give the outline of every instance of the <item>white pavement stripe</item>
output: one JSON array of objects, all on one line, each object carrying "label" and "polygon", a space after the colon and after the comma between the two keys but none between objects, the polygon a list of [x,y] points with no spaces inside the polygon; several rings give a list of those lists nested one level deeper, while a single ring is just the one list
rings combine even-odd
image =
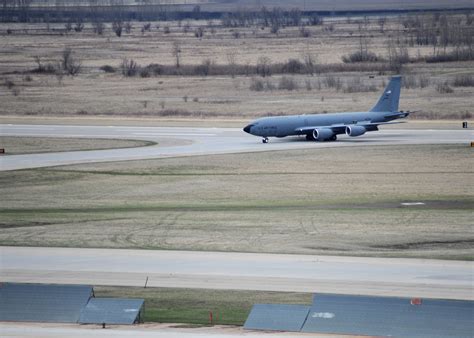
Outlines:
[{"label": "white pavement stripe", "polygon": [[139,133],[132,133],[133,135],[148,136],[184,136],[182,137],[191,136],[216,136],[216,134],[196,133],[175,133],[161,132],[151,133],[153,132],[148,133],[144,133],[143,132]]}]

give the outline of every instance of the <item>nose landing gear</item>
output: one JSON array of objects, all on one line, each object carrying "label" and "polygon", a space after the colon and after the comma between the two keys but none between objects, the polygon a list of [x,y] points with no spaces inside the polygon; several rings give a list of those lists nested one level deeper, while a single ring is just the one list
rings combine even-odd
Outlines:
[{"label": "nose landing gear", "polygon": [[268,140],[269,141],[267,137],[266,137],[262,139],[262,143],[266,144],[267,142],[268,144]]}]

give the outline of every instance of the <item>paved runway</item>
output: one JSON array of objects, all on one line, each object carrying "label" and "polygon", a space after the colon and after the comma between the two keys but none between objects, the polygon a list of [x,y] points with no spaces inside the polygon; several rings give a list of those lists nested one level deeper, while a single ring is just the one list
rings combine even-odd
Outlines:
[{"label": "paved runway", "polygon": [[35,154],[0,156],[0,171],[83,163],[145,159],[169,157],[214,154],[309,148],[372,145],[468,143],[474,138],[471,130],[413,130],[391,129],[368,133],[360,137],[354,138],[342,135],[337,142],[308,142],[302,137],[295,137],[279,139],[271,139],[270,144],[262,144],[259,138],[244,133],[241,129],[233,128],[147,127],[83,126],[45,125],[21,125],[1,124],[0,129],[2,136],[101,138],[109,138],[147,140],[159,142],[164,139],[190,140],[192,144],[164,147],[159,145],[146,147],[121,149],[65,152]]},{"label": "paved runway", "polygon": [[143,286],[148,276],[148,287],[169,287],[311,292],[380,295],[474,300],[473,286],[474,262],[415,259],[399,259],[272,254],[208,252],[103,249],[7,247],[0,247],[0,267],[1,281],[105,285]]},{"label": "paved runway", "polygon": [[[30,337],[39,338],[66,337],[71,338],[94,337],[133,338],[137,337],[150,338],[225,338],[245,337],[247,338],[278,337],[288,338],[295,337],[342,338],[361,337],[356,336],[329,334],[324,334],[285,332],[263,332],[249,331],[231,326],[221,326],[190,328],[180,327],[175,327],[169,324],[145,324],[130,326],[121,326],[113,325],[103,329],[98,325],[55,324],[41,323],[19,323],[5,322],[0,324],[0,333],[2,337]],[[367,338],[371,337],[363,336]]]}]

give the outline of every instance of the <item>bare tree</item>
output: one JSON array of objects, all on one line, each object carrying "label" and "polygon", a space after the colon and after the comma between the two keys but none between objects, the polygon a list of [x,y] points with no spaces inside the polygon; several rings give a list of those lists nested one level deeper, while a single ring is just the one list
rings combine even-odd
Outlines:
[{"label": "bare tree", "polygon": [[125,32],[128,34],[130,34],[133,28],[132,24],[130,22],[126,22],[124,26]]},{"label": "bare tree", "polygon": [[69,20],[65,23],[65,26],[66,32],[70,32],[72,29],[72,22],[73,21]]},{"label": "bare tree", "polygon": [[380,17],[378,20],[378,24],[380,28],[380,32],[383,33],[384,33],[384,29],[387,19],[386,17]]},{"label": "bare tree", "polygon": [[141,31],[142,33],[142,34],[147,31],[150,31],[151,29],[151,23],[145,23],[142,27]]},{"label": "bare tree", "polygon": [[259,75],[263,77],[270,76],[271,74],[270,66],[271,62],[270,58],[265,56],[261,56],[257,61],[257,68],[256,70]]},{"label": "bare tree", "polygon": [[198,27],[197,29],[196,27],[195,33],[195,37],[199,38],[200,40],[203,37],[204,33],[204,29],[202,27]]},{"label": "bare tree", "polygon": [[121,37],[123,28],[123,24],[122,21],[118,20],[117,20],[113,22],[112,27],[113,30],[118,37]]},{"label": "bare tree", "polygon": [[308,73],[311,75],[314,75],[316,68],[317,58],[308,51],[305,51],[302,56],[303,58],[306,71]]},{"label": "bare tree", "polygon": [[83,22],[81,18],[79,18],[76,22],[74,29],[77,32],[82,32],[82,31],[84,27],[84,26]]},{"label": "bare tree", "polygon": [[178,41],[174,41],[172,49],[172,54],[175,58],[176,62],[176,68],[180,68],[180,60],[181,54],[182,52],[180,43]]},{"label": "bare tree", "polygon": [[102,35],[104,31],[105,27],[104,23],[100,20],[98,19],[94,21],[93,20],[92,25],[94,33],[99,34],[97,35]]},{"label": "bare tree", "polygon": [[66,74],[74,76],[80,72],[82,66],[81,62],[78,61],[74,58],[72,50],[69,48],[67,48],[63,50],[62,54],[61,67],[62,69]]},{"label": "bare tree", "polygon": [[235,77],[237,62],[236,55],[233,53],[229,53],[226,55],[228,64],[230,71],[232,79],[233,78]]}]

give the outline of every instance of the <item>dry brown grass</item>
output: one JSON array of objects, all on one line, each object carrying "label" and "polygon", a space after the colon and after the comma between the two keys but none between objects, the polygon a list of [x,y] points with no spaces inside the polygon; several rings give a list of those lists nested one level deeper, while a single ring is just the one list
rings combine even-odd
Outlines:
[{"label": "dry brown grass", "polygon": [[[0,174],[0,191],[3,197],[0,238],[1,244],[18,245],[112,247],[325,254],[334,254],[472,259],[472,222],[473,192],[472,149],[465,146],[451,145],[447,146],[405,146],[326,149],[195,157],[191,163],[188,158],[73,166],[61,168],[19,171]],[[401,207],[400,202],[421,201],[427,205],[419,207]]]},{"label": "dry brown grass", "polygon": [[25,154],[51,152],[107,149],[119,148],[140,147],[155,144],[152,142],[133,140],[96,139],[70,138],[63,138],[27,137],[20,137],[0,136],[0,148],[5,149],[7,155]]},{"label": "dry brown grass", "polygon": [[[62,35],[53,30],[62,28],[61,24],[51,24],[52,32],[46,32],[40,24],[0,24],[0,32],[10,27],[14,34],[3,36],[0,42],[0,85],[11,81],[16,85],[11,90],[2,85],[0,93],[0,115],[82,116],[95,115],[195,118],[248,118],[270,114],[284,114],[365,110],[372,106],[380,92],[358,93],[344,93],[333,88],[319,88],[325,75],[294,75],[299,91],[280,90],[277,85],[283,76],[275,75],[270,78],[277,89],[264,92],[250,91],[251,78],[244,76],[220,76],[196,77],[162,76],[146,78],[137,77],[125,78],[119,73],[105,73],[98,68],[105,65],[118,67],[124,58],[133,59],[143,66],[153,63],[172,65],[175,61],[172,51],[173,42],[179,41],[181,48],[181,64],[198,65],[207,59],[218,65],[227,65],[229,55],[234,55],[236,63],[254,65],[261,56],[268,56],[272,62],[286,62],[289,58],[302,59],[304,55],[313,55],[319,64],[342,64],[341,57],[358,49],[357,23],[338,19],[327,19],[336,26],[333,32],[324,31],[324,26],[308,27],[312,35],[308,38],[300,37],[298,27],[282,29],[278,35],[270,34],[269,29],[241,28],[230,29],[218,27],[213,35],[208,29],[203,39],[195,39],[193,32],[183,33],[177,22],[170,23],[171,33],[165,34],[152,23],[152,31],[141,34],[138,28],[118,39],[108,28],[104,36],[96,36],[86,24],[85,32]],[[414,64],[405,66],[405,73],[427,76],[431,84],[423,89],[403,90],[400,109],[423,110],[425,118],[459,118],[471,112],[473,87],[457,87],[453,93],[438,94],[435,84],[454,79],[455,75],[472,73],[472,61],[437,64]],[[44,63],[57,61],[65,47],[71,48],[83,66],[83,72],[77,76],[59,78],[53,75],[32,74],[28,80],[23,73],[36,67],[33,56],[40,55]],[[383,34],[375,22],[368,24],[369,50],[382,56],[387,54],[385,42],[389,34],[399,26],[396,20],[389,20]],[[351,73],[333,73],[345,83],[351,83],[359,76],[367,86],[374,86],[381,90],[389,75],[371,72]],[[408,49],[411,56],[426,55],[432,52],[432,47],[413,47]],[[232,36],[234,30],[239,30],[241,38],[237,39]],[[191,26],[196,27],[205,23],[190,21]],[[308,81],[312,90],[306,90]],[[369,75],[376,75],[370,80]]]}]

